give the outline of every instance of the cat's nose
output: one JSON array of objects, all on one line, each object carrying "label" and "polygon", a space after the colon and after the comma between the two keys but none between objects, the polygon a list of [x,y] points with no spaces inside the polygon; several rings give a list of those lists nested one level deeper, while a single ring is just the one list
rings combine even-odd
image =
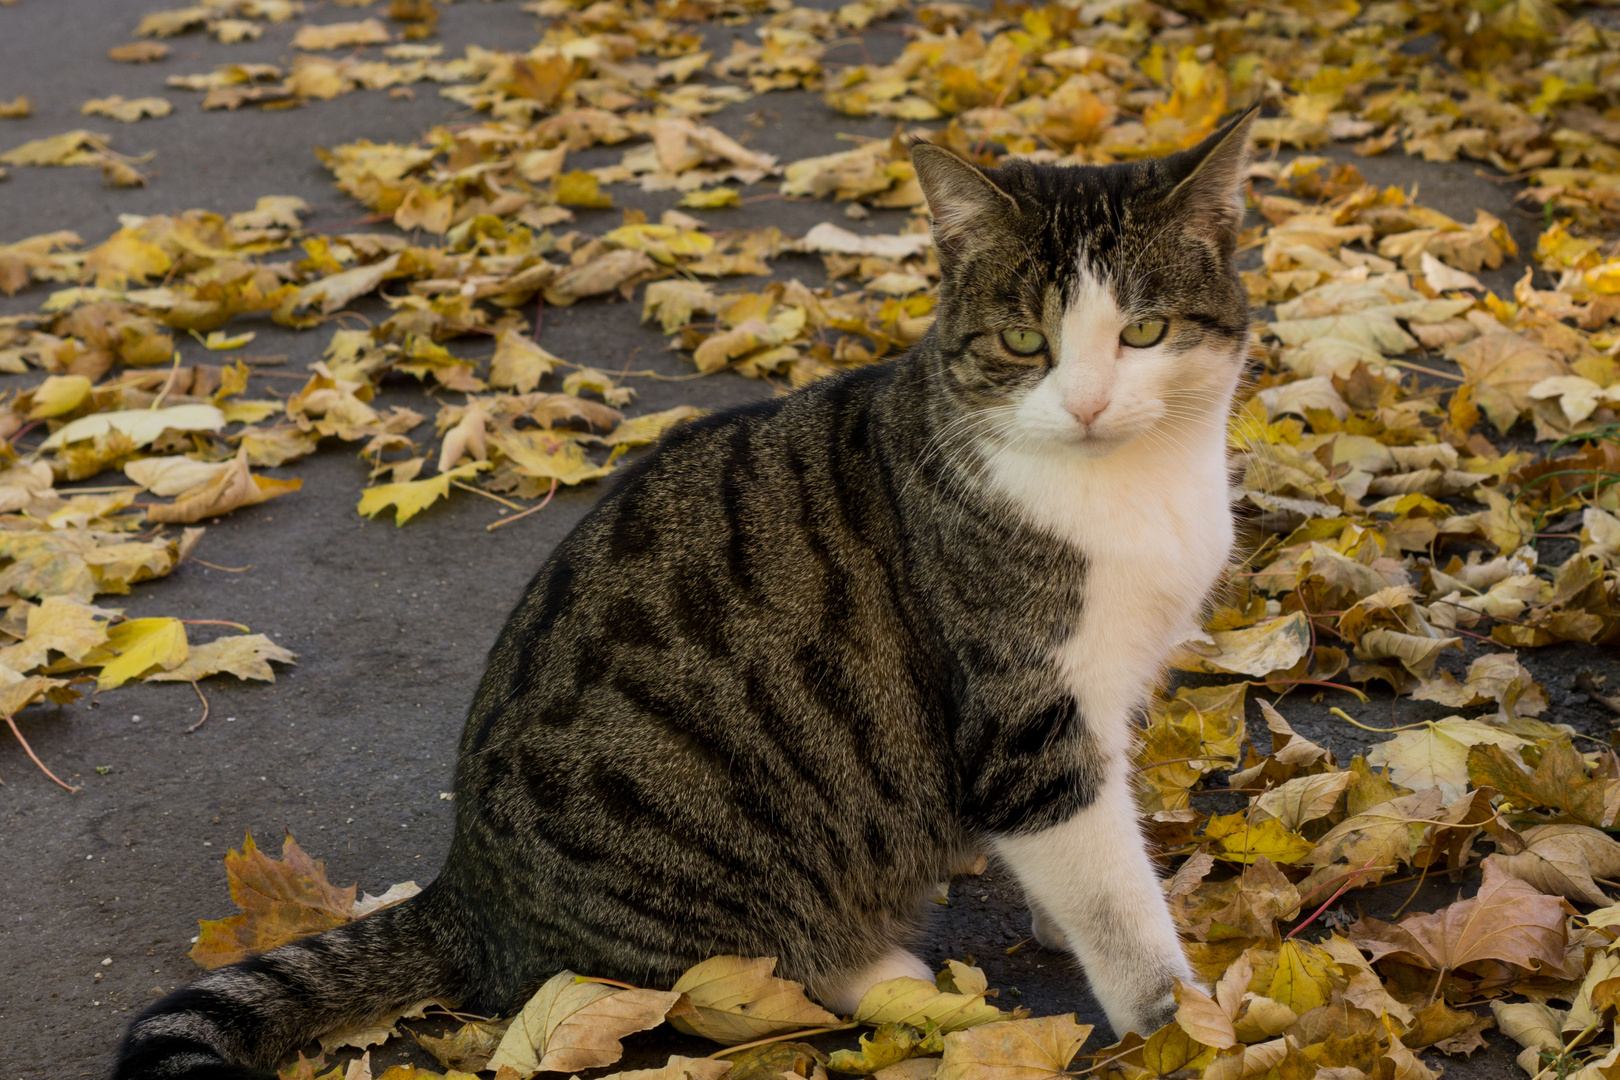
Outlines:
[{"label": "cat's nose", "polygon": [[1093,399],[1067,404],[1068,411],[1083,425],[1089,428],[1107,408],[1109,404],[1109,399]]}]

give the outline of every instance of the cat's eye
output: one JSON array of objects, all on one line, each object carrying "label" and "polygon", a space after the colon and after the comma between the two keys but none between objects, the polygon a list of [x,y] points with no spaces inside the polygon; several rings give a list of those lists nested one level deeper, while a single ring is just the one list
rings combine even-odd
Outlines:
[{"label": "cat's eye", "polygon": [[1131,323],[1121,332],[1120,339],[1123,344],[1135,348],[1148,348],[1160,342],[1167,332],[1168,322],[1163,319],[1150,319]]},{"label": "cat's eye", "polygon": [[1046,348],[1046,339],[1041,333],[1031,330],[1020,329],[1003,331],[1000,339],[1007,349],[1017,355],[1024,356],[1033,356]]}]

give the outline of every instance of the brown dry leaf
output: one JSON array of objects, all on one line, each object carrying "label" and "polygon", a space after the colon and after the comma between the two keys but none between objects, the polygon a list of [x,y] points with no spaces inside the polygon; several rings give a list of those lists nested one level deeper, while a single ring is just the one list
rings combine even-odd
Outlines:
[{"label": "brown dry leaf", "polygon": [[1573,911],[1563,899],[1543,895],[1488,858],[1483,864],[1484,879],[1475,897],[1455,902],[1435,913],[1410,915],[1393,925],[1364,918],[1351,928],[1351,940],[1371,953],[1374,961],[1388,957],[1437,971],[1452,971],[1479,960],[1497,960],[1533,971],[1543,965],[1562,966],[1565,953],[1565,913]]},{"label": "brown dry leaf", "polygon": [[1203,1045],[1222,1050],[1237,1044],[1237,1038],[1233,1026],[1234,1017],[1215,999],[1198,988],[1177,980],[1175,990],[1177,1005],[1175,1021],[1188,1035]]},{"label": "brown dry leaf", "polygon": [[482,1071],[494,1053],[508,1026],[506,1021],[471,1021],[443,1037],[428,1036],[410,1029],[411,1036],[444,1067],[473,1073]]},{"label": "brown dry leaf", "polygon": [[1487,860],[1499,863],[1503,869],[1545,893],[1603,907],[1612,901],[1597,885],[1593,878],[1612,879],[1620,875],[1620,845],[1601,830],[1578,824],[1546,824],[1525,829],[1521,834],[1527,850],[1511,854],[1494,854]]},{"label": "brown dry leaf", "polygon": [[524,1078],[541,1071],[579,1071],[611,1064],[623,1055],[622,1037],[660,1025],[681,994],[673,991],[626,990],[592,982],[577,982],[573,972],[562,971],[545,983],[513,1019],[485,1069],[511,1068]]},{"label": "brown dry leaf", "polygon": [[800,984],[773,976],[776,958],[748,958],[722,955],[706,960],[685,972],[673,987],[694,1010],[671,1018],[672,1025],[687,1034],[698,1035],[726,1045],[747,1042],[791,1029],[835,1025],[840,1019],[809,1001]]},{"label": "brown dry leaf", "polygon": [[253,474],[249,471],[247,447],[242,447],[229,467],[210,480],[180,495],[172,504],[151,506],[148,510],[149,520],[167,523],[189,523],[221,515],[242,507],[249,506],[300,490],[302,479],[278,480]]},{"label": "brown dry leaf", "polygon": [[1061,1016],[997,1022],[947,1034],[944,1040],[944,1054],[936,1074],[937,1080],[1052,1080],[1066,1074],[1069,1065],[1089,1036],[1093,1027],[1076,1023],[1073,1013]]},{"label": "brown dry leaf", "polygon": [[1474,401],[1503,435],[1520,417],[1530,412],[1533,404],[1529,391],[1544,379],[1567,374],[1567,369],[1547,349],[1524,337],[1504,331],[1486,334],[1452,348],[1448,355],[1460,368]]},{"label": "brown dry leaf", "polygon": [[1563,811],[1580,823],[1600,828],[1613,824],[1618,805],[1611,793],[1613,782],[1589,777],[1583,760],[1568,742],[1556,742],[1545,748],[1533,772],[1527,772],[1521,754],[1494,746],[1482,745],[1470,749],[1468,761],[1469,780],[1477,787],[1490,787],[1501,793],[1513,806],[1522,810],[1538,807],[1548,807]]},{"label": "brown dry leaf", "polygon": [[189,956],[202,967],[209,969],[231,964],[297,939],[351,922],[356,888],[337,889],[328,883],[322,863],[308,859],[288,832],[284,841],[282,861],[262,855],[249,832],[240,853],[233,849],[224,858],[232,898],[243,913],[220,920],[200,921],[200,935]]}]

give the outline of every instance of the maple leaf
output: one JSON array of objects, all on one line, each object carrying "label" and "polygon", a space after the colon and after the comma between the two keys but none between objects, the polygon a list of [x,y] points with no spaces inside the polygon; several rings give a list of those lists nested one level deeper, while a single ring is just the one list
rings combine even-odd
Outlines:
[{"label": "maple leaf", "polygon": [[1347,772],[1323,773],[1291,779],[1257,797],[1252,805],[1256,815],[1262,818],[1275,818],[1286,830],[1297,832],[1308,822],[1324,817],[1332,812],[1342,794],[1356,779],[1355,773]]},{"label": "maple leaf", "polygon": [[840,1020],[807,999],[800,984],[773,976],[776,958],[747,958],[735,956],[720,956],[706,960],[684,972],[673,988],[694,1011],[683,1010],[671,1019],[672,1026],[688,1034],[699,1035],[727,1045],[746,1042],[796,1028],[836,1025]]},{"label": "maple leaf", "polygon": [[716,1080],[736,1070],[734,1062],[709,1058],[695,1058],[672,1055],[663,1067],[622,1071],[604,1076],[600,1080]]},{"label": "maple leaf", "polygon": [[1205,837],[1216,842],[1216,857],[1224,860],[1251,863],[1263,857],[1275,864],[1286,865],[1299,862],[1312,854],[1315,845],[1273,817],[1250,821],[1250,814],[1240,813],[1213,816],[1206,825]]},{"label": "maple leaf", "polygon": [[509,329],[499,335],[490,370],[489,382],[492,387],[513,389],[520,393],[528,393],[537,387],[541,379],[550,374],[560,360],[518,331]]},{"label": "maple leaf", "polygon": [[70,661],[80,661],[89,651],[105,644],[108,639],[108,620],[116,617],[118,612],[89,605],[65,596],[45,596],[38,606],[30,606],[27,615],[27,630],[24,639],[0,650],[0,665],[20,674],[43,664],[51,651],[61,652]]},{"label": "maple leaf", "polygon": [[1566,374],[1566,369],[1547,349],[1519,335],[1503,331],[1484,334],[1449,350],[1448,357],[1457,363],[1478,406],[1504,436],[1522,415],[1530,412],[1533,402],[1529,392],[1545,379]]},{"label": "maple leaf", "polygon": [[1473,746],[1485,744],[1512,749],[1528,745],[1528,741],[1511,732],[1483,723],[1454,716],[1438,721],[1428,722],[1418,729],[1401,733],[1389,741],[1371,746],[1366,755],[1368,764],[1387,767],[1393,782],[1416,789],[1438,787],[1448,803],[1462,797],[1469,784],[1469,752]]},{"label": "maple leaf", "polygon": [[200,645],[191,646],[185,660],[175,667],[147,676],[147,681],[194,681],[218,673],[230,673],[243,680],[276,681],[270,662],[295,663],[297,654],[279,646],[262,633],[223,637]]},{"label": "maple leaf", "polygon": [[392,505],[396,510],[396,525],[401,526],[417,514],[440,499],[448,497],[450,482],[468,479],[490,466],[488,462],[470,462],[427,479],[376,486],[363,490],[357,511],[370,518]]},{"label": "maple leaf", "polygon": [[573,972],[562,971],[545,983],[514,1017],[485,1068],[498,1070],[508,1066],[524,1079],[540,1071],[577,1071],[612,1064],[623,1054],[622,1037],[661,1024],[680,993],[639,989],[620,989],[593,982],[577,982]]},{"label": "maple leaf", "polygon": [[1562,966],[1565,950],[1565,914],[1572,910],[1564,899],[1545,896],[1488,859],[1483,865],[1483,881],[1475,897],[1455,902],[1435,913],[1410,915],[1393,925],[1364,917],[1350,928],[1351,940],[1371,953],[1373,960],[1395,959],[1434,971],[1449,972],[1483,960],[1495,960],[1531,971],[1544,965]]},{"label": "maple leaf", "polygon": [[[407,1029],[418,1044],[447,1068],[468,1072],[482,1071],[500,1043],[508,1026],[505,1021],[470,1021],[444,1037],[429,1036],[411,1029]],[[730,1066],[725,1061],[716,1064]],[[696,1076],[693,1080],[705,1080]],[[678,1076],[670,1080],[681,1080]]]},{"label": "maple leaf", "polygon": [[1612,791],[1620,782],[1593,779],[1588,776],[1584,762],[1568,742],[1555,742],[1544,749],[1533,771],[1526,772],[1522,759],[1494,745],[1480,745],[1469,750],[1468,776],[1476,787],[1492,787],[1516,808],[1549,807],[1562,811],[1580,823],[1600,828],[1612,823],[1620,806],[1620,794]]},{"label": "maple leaf", "polygon": [[946,1034],[937,1080],[1052,1080],[1066,1074],[1069,1065],[1090,1034],[1092,1026],[1077,1024],[1073,1014],[1043,1018],[994,1022]]},{"label": "maple leaf", "polygon": [[1171,663],[1180,670],[1223,674],[1244,674],[1265,678],[1277,672],[1291,671],[1305,659],[1311,647],[1310,623],[1303,613],[1295,612],[1245,629],[1213,632],[1208,645],[1195,641],[1186,643]]},{"label": "maple leaf", "polygon": [[857,1075],[871,1075],[919,1054],[939,1053],[942,1048],[941,1033],[936,1030],[925,1033],[912,1025],[900,1023],[885,1023],[877,1027],[870,1036],[864,1034],[859,1037],[857,1050],[839,1050],[830,1054],[827,1068],[836,1072]]},{"label": "maple leaf", "polygon": [[338,890],[327,881],[322,864],[305,856],[289,832],[285,836],[281,861],[265,856],[256,846],[249,832],[240,853],[232,848],[224,858],[232,899],[243,912],[224,919],[200,921],[200,935],[189,956],[202,967],[211,969],[227,965],[309,935],[349,923],[354,904],[355,886]]}]

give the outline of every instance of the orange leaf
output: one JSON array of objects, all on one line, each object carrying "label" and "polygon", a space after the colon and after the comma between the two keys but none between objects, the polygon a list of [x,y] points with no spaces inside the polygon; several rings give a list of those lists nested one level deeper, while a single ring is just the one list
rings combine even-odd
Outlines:
[{"label": "orange leaf", "polygon": [[231,964],[298,939],[351,922],[356,888],[337,889],[327,881],[322,863],[310,860],[288,832],[284,841],[282,861],[268,857],[257,848],[249,832],[240,853],[233,849],[224,858],[232,899],[243,912],[225,919],[200,921],[200,935],[189,956],[202,967],[210,969]]}]

